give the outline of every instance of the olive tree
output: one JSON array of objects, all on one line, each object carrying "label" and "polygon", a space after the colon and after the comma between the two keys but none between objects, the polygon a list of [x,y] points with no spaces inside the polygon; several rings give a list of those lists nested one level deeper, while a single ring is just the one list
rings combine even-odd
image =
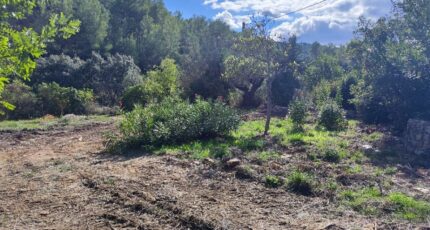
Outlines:
[{"label": "olive tree", "polygon": [[236,39],[233,49],[233,54],[226,58],[224,63],[225,69],[224,78],[240,90],[249,90],[249,92],[256,91],[255,87],[265,84],[267,97],[266,122],[264,135],[267,135],[270,128],[270,124],[272,113],[273,102],[272,91],[272,84],[276,77],[282,70],[279,57],[285,54],[278,43],[273,38],[269,28],[270,19],[266,18],[254,18],[250,24],[244,28],[243,32]]}]

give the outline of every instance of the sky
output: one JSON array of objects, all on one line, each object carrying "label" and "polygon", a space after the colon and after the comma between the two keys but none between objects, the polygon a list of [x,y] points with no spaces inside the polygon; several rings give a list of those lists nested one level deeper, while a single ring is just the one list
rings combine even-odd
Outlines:
[{"label": "sky", "polygon": [[[382,16],[386,16],[391,12],[392,8],[391,0],[280,0],[165,0],[165,4],[170,11],[180,11],[185,19],[194,16],[204,16],[213,20],[221,20],[225,22],[234,30],[239,30],[243,22],[248,22],[253,15],[269,15],[276,18],[273,23],[271,32],[274,38],[287,38],[293,34],[299,37],[299,41],[311,43],[315,41],[325,44],[332,43],[337,45],[346,43],[353,38],[353,32],[357,26],[358,21],[360,16],[364,16],[369,19],[375,20]],[[307,8],[297,12],[296,11],[303,8]]]}]

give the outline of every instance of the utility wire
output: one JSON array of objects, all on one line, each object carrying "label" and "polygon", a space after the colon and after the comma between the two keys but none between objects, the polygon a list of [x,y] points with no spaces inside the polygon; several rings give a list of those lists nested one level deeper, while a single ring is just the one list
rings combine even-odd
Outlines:
[{"label": "utility wire", "polygon": [[299,9],[289,12],[283,15],[283,16],[290,15],[296,13],[297,13],[304,10],[312,7],[323,3],[329,0],[323,0],[318,2],[317,2],[313,4],[309,5]]}]

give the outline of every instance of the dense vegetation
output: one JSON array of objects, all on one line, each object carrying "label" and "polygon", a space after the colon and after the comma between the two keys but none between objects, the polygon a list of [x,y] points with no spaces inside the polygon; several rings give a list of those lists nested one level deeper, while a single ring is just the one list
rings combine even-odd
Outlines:
[{"label": "dense vegetation", "polygon": [[[152,153],[189,153],[193,159],[218,159],[222,161],[228,158],[246,156],[259,163],[279,158],[279,152],[293,150],[306,152],[299,159],[322,171],[314,172],[300,168],[287,170],[287,175],[262,172],[258,180],[272,188],[284,188],[291,192],[307,196],[321,196],[341,200],[345,205],[365,214],[380,214],[384,208],[373,208],[372,204],[389,206],[390,213],[400,215],[406,219],[424,221],[430,212],[429,203],[396,192],[384,193],[378,172],[370,172],[376,176],[365,180],[380,186],[379,191],[372,185],[363,186],[361,191],[351,191],[347,184],[339,185],[328,179],[341,180],[325,174],[336,170],[358,175],[364,153],[357,151],[357,139],[372,143],[373,139],[379,139],[378,132],[363,138],[352,118],[371,124],[382,124],[399,134],[405,129],[407,121],[414,118],[430,120],[430,7],[426,1],[409,0],[393,1],[394,13],[375,22],[362,18],[357,28],[355,39],[343,46],[298,43],[295,35],[279,42],[270,35],[270,17],[255,18],[239,32],[232,31],[225,23],[198,17],[183,19],[180,14],[168,12],[161,0],[56,0],[12,1],[0,0],[0,120],[40,118],[49,114],[61,117],[67,114],[123,114],[119,127],[119,135],[113,135],[108,146],[115,152],[132,148],[141,148]],[[250,110],[264,113],[266,119],[241,119],[241,112]],[[241,168],[237,176],[255,180],[252,168]],[[279,110],[289,108],[280,114],[288,119],[272,118],[272,112]],[[40,127],[37,119],[27,125]],[[329,169],[322,168],[323,163],[329,165]]]}]

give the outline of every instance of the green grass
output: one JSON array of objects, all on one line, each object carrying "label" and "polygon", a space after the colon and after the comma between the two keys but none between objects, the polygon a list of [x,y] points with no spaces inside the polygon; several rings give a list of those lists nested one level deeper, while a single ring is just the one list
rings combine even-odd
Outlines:
[{"label": "green grass", "polygon": [[352,207],[356,211],[362,213],[366,215],[376,215],[381,212],[380,208],[376,206],[383,204],[383,198],[380,193],[378,189],[372,187],[356,191],[350,190],[345,191],[341,193],[342,198],[344,199],[344,203],[348,206]]},{"label": "green grass", "polygon": [[396,214],[402,218],[409,220],[418,220],[427,221],[427,218],[430,218],[430,203],[424,201],[420,201],[401,193],[391,193],[387,199],[394,209]]},{"label": "green grass", "polygon": [[265,182],[266,186],[274,188],[279,187],[283,185],[283,182],[279,177],[271,175],[267,175],[265,178]]},{"label": "green grass", "polygon": [[61,118],[54,118],[48,119],[40,118],[28,120],[8,120],[0,122],[0,131],[12,131],[33,130],[46,130],[56,126],[66,126],[64,125],[72,126],[76,126],[83,125],[91,123],[96,123],[107,122],[112,121],[113,117],[105,116],[97,115],[99,116],[79,116],[75,119],[68,120]]},{"label": "green grass", "polygon": [[314,189],[314,185],[315,183],[311,175],[308,174],[303,172],[298,171],[294,171],[288,176],[287,181],[287,188],[291,191],[295,193],[308,196],[312,194]]},{"label": "green grass", "polygon": [[262,161],[266,161],[273,160],[280,158],[280,154],[276,152],[270,151],[262,151],[264,152],[259,152],[258,156],[257,158]]},{"label": "green grass", "polygon": [[401,218],[413,221],[426,221],[430,216],[430,203],[426,201],[417,200],[402,193],[392,193],[386,196],[382,195],[378,189],[373,187],[366,188],[356,191],[348,190],[341,193],[344,204],[345,204],[353,208],[354,210],[367,215],[378,215],[387,212]]},{"label": "green grass", "polygon": [[373,143],[378,141],[382,139],[384,135],[384,134],[379,132],[375,132],[371,134],[363,137],[363,140],[368,142]]},{"label": "green grass", "polygon": [[[197,159],[203,159],[208,157],[219,158],[230,155],[229,149],[234,148],[240,149],[244,154],[251,153],[258,158],[263,161],[271,160],[277,158],[276,149],[273,149],[274,146],[269,144],[266,138],[261,135],[264,133],[265,119],[258,120],[243,122],[237,130],[232,132],[229,138],[217,140],[199,140],[177,146],[165,146],[155,151],[155,153],[162,154],[169,154],[176,155],[185,153],[192,158]],[[341,159],[345,157],[346,153],[345,149],[349,146],[349,142],[344,137],[346,132],[355,132],[352,130],[347,130],[344,132],[330,132],[316,129],[316,125],[305,125],[305,130],[302,132],[294,132],[294,126],[290,120],[284,119],[274,118],[271,123],[270,134],[274,142],[280,146],[286,147],[299,144],[316,146],[321,151],[330,147],[336,148],[339,153]]]}]

